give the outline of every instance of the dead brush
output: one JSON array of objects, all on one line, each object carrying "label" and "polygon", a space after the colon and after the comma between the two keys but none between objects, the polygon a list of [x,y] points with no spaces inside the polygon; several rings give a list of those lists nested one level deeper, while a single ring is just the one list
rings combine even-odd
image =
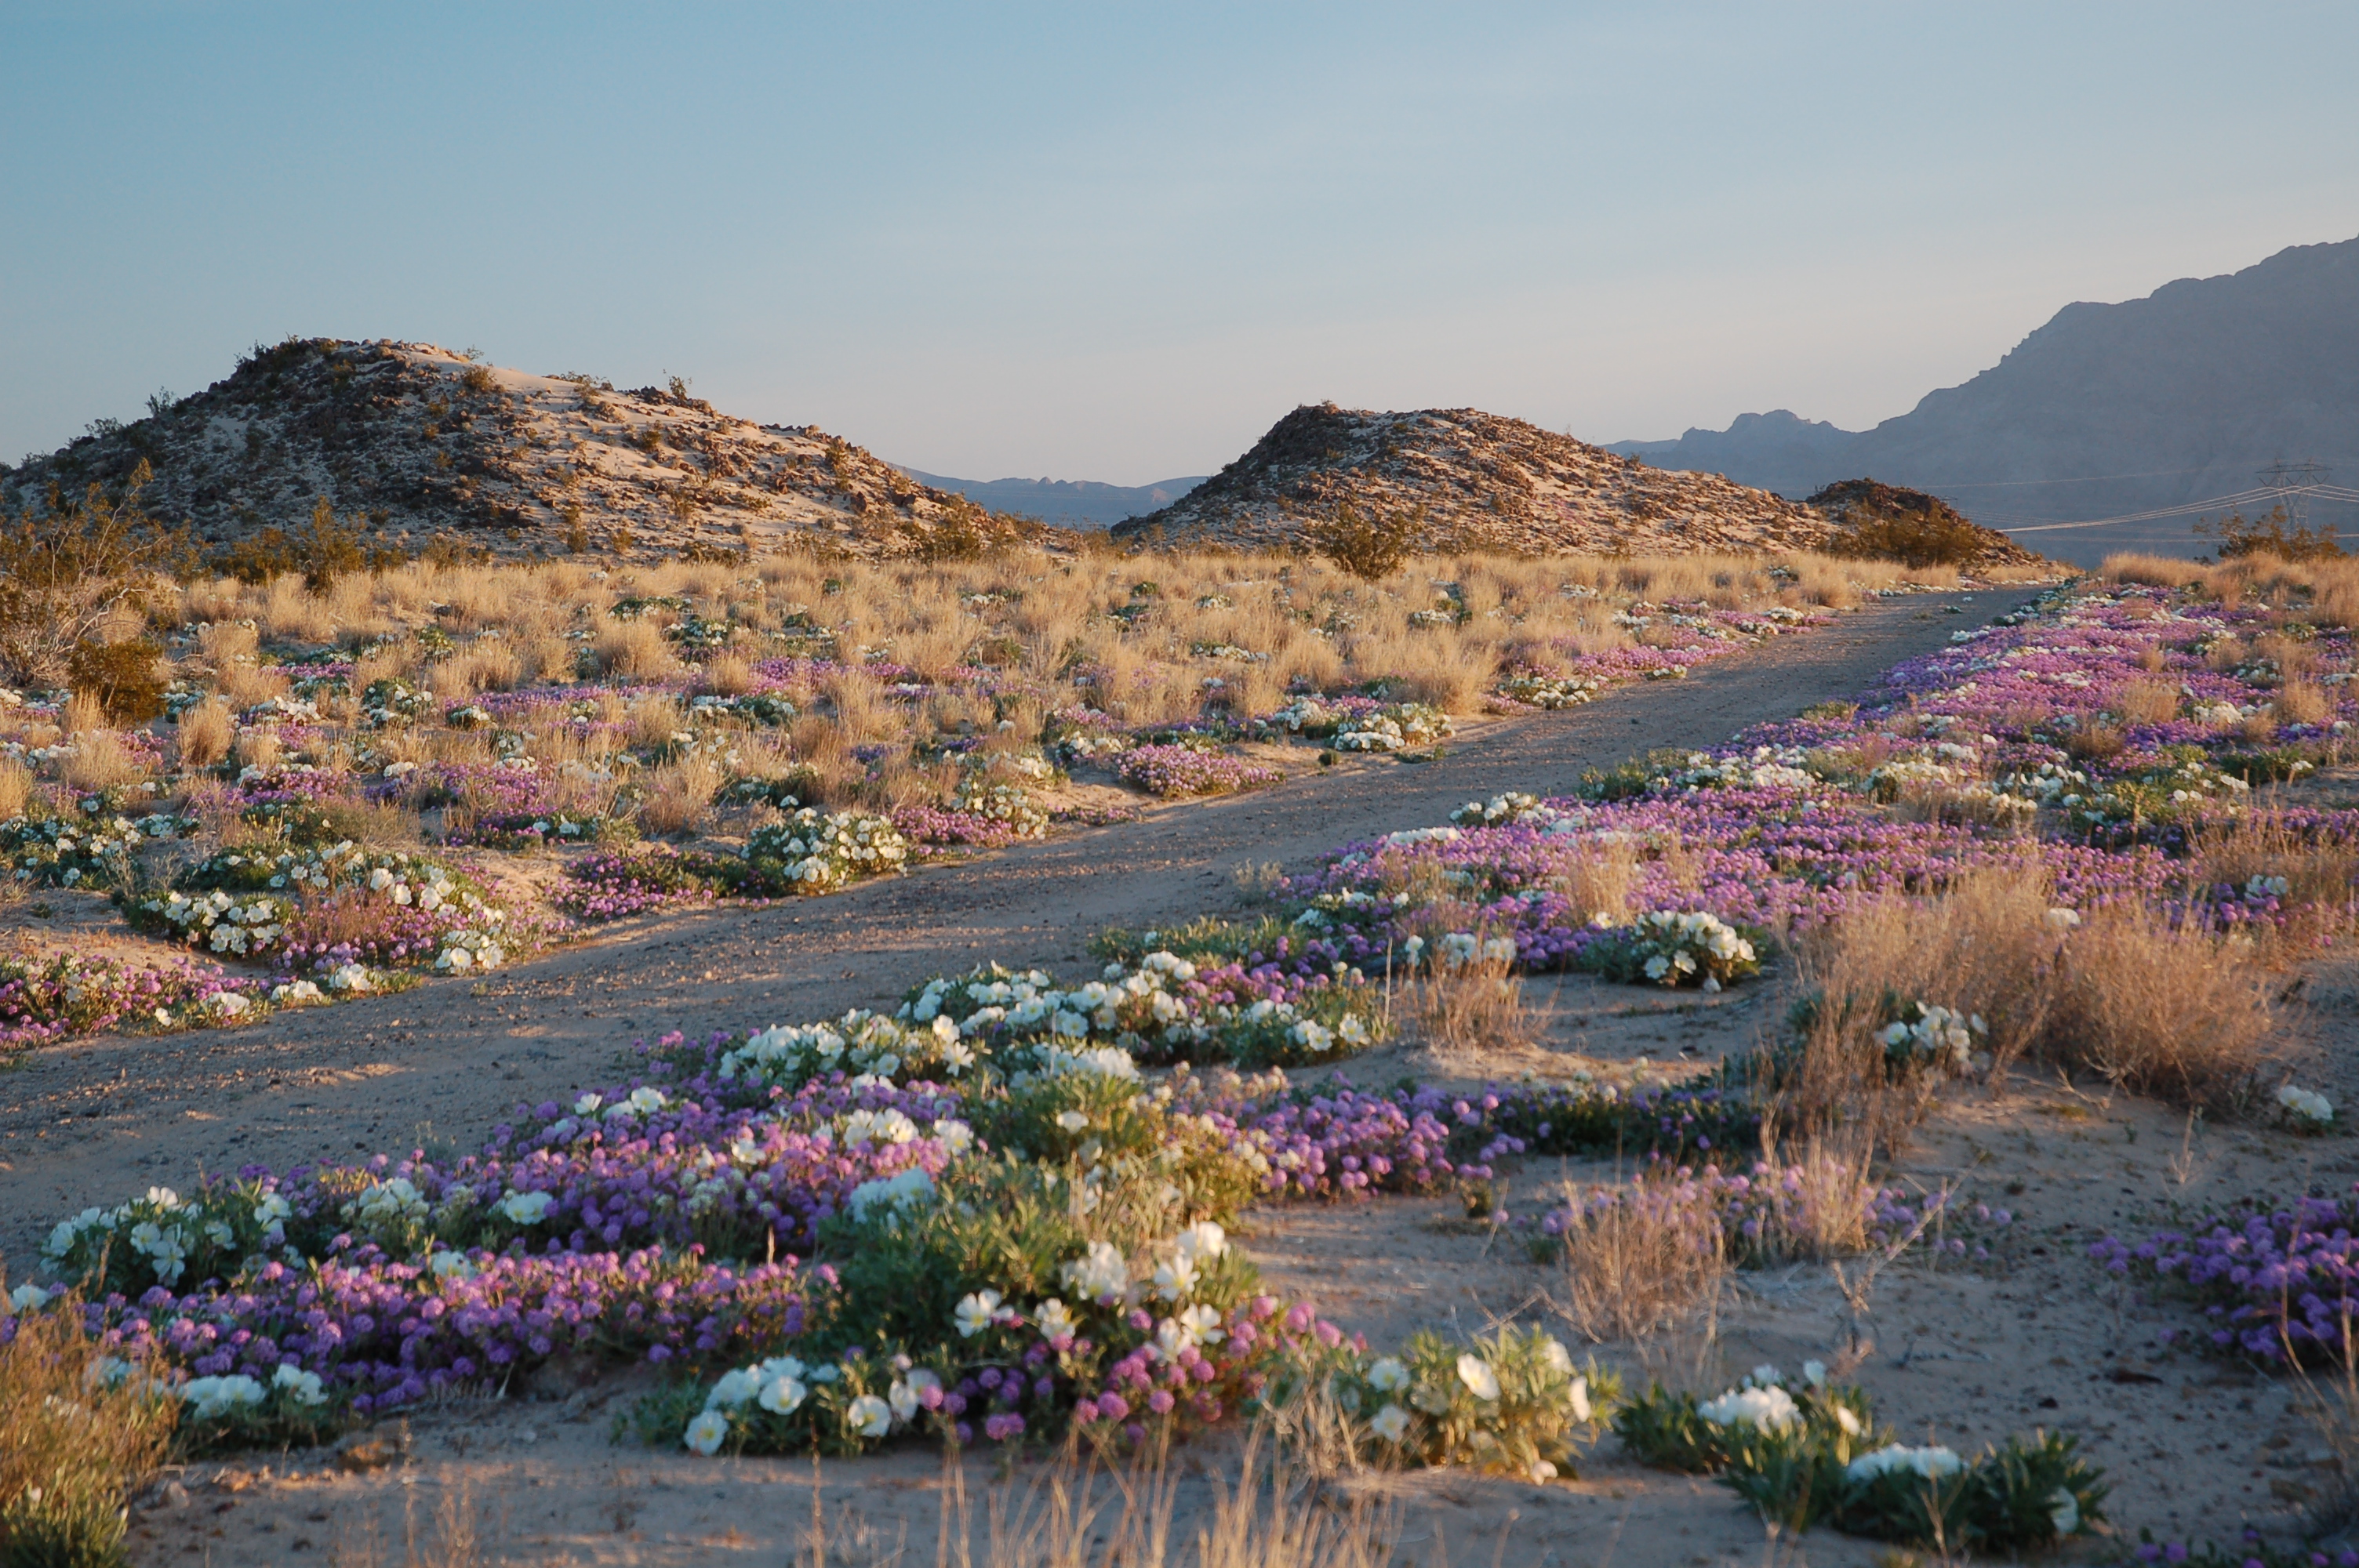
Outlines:
[{"label": "dead brush", "polygon": [[1593,1342],[1643,1340],[1717,1305],[1730,1268],[1722,1226],[1710,1196],[1683,1184],[1642,1179],[1627,1185],[1583,1189],[1572,1183],[1563,1187],[1562,1226],[1554,1238],[1562,1298],[1550,1294],[1552,1307],[1572,1328]]},{"label": "dead brush", "polygon": [[[2122,719],[2128,724],[2159,725],[2173,722],[2180,715],[2182,696],[2178,685],[2165,680],[2139,678],[2129,681],[2125,687],[2118,706]],[[2153,668],[2161,668],[2159,649],[2151,649],[2147,651],[2157,658]]]},{"label": "dead brush", "polygon": [[2300,831],[2277,813],[2253,812],[2239,817],[2230,827],[2206,830],[2189,846],[2201,884],[2249,888],[2257,881],[2283,879],[2286,890],[2277,896],[2287,923],[2279,940],[2263,942],[2264,957],[2274,958],[2282,951],[2299,952],[2349,931],[2359,922],[2359,844],[2336,834]]},{"label": "dead brush", "polygon": [[103,1370],[109,1358],[85,1336],[81,1303],[71,1297],[46,1309],[15,1316],[13,1336],[0,1344],[0,1553],[9,1564],[112,1564],[127,1561],[125,1507],[131,1495],[166,1457],[180,1401],[136,1361],[113,1379]]},{"label": "dead brush", "polygon": [[638,810],[638,822],[644,830],[661,837],[690,837],[701,831],[727,774],[722,763],[700,749],[660,764],[648,775],[647,795]]},{"label": "dead brush", "polygon": [[2057,933],[2048,919],[2051,888],[2043,868],[1982,869],[1959,877],[1939,897],[1876,899],[1795,937],[1794,1016],[1798,1037],[1782,1062],[1771,1054],[1783,1121],[1809,1134],[1837,1127],[1865,1127],[1882,1147],[1897,1147],[1927,1113],[1939,1081],[1925,1072],[1892,1075],[1880,1033],[1911,1001],[1984,1019],[1987,1032],[1978,1044],[1991,1054],[1994,1076],[2046,1040],[2055,1003]]},{"label": "dead brush", "polygon": [[1409,987],[1408,1006],[1419,1036],[1437,1055],[1475,1057],[1534,1047],[1544,1026],[1546,1014],[1529,1006],[1521,979],[1515,974],[1516,948],[1511,936],[1452,933],[1434,942],[1427,968]]},{"label": "dead brush", "polygon": [[2139,903],[2093,910],[2070,936],[2055,973],[2052,1008],[2041,1040],[2044,1054],[2062,1066],[2093,1072],[2125,1089],[2186,1106],[2231,1110],[2249,1103],[2265,1071],[2280,1059],[2270,987],[2252,945],[2176,925],[2166,914]]},{"label": "dead brush", "polygon": [[32,799],[35,783],[32,773],[13,758],[0,758],[0,823],[24,816]]}]

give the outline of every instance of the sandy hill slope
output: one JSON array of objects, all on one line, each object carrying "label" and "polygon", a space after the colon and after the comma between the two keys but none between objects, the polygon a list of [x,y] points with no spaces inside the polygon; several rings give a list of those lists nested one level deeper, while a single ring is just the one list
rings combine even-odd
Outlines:
[{"label": "sandy hill slope", "polygon": [[678,387],[618,392],[591,377],[549,377],[477,364],[437,346],[379,341],[293,340],[246,357],[229,378],[134,424],[103,423],[61,450],[0,471],[0,503],[12,513],[60,486],[121,485],[144,459],[154,471],[145,497],[149,512],[220,547],[268,527],[304,524],[321,496],[375,543],[423,549],[438,537],[510,557],[575,548],[647,555],[731,550],[810,535],[870,558],[940,554],[1038,530],[930,486],[815,427],[763,426],[723,414]]},{"label": "sandy hill slope", "polygon": [[1167,508],[1114,526],[1119,539],[1177,545],[1293,548],[1306,525],[1332,517],[1347,502],[1364,516],[1423,509],[1430,547],[1486,549],[1526,554],[1688,552],[1818,546],[1832,538],[1835,525],[1812,509],[1710,475],[1661,470],[1517,420],[1468,409],[1383,413],[1343,409],[1332,404],[1299,407],[1281,419],[1244,456]]},{"label": "sandy hill slope", "polygon": [[[1861,471],[1940,493],[1984,522],[2014,525],[2117,517],[2245,491],[2268,464],[2318,460],[2343,484],[2359,478],[2359,240],[2288,248],[2230,276],[2173,281],[2139,300],[2068,304],[1992,367],[1961,385],[1930,392],[1912,411],[1855,434],[1779,413],[1740,417],[1727,431],[1691,429],[1676,441],[1619,443],[1613,449],[1668,467],[1709,470],[1796,495]],[[2086,558],[2126,546],[2197,548],[2187,516],[2027,536],[2027,542]],[[2321,504],[2318,516],[2351,527],[2351,511]]]}]

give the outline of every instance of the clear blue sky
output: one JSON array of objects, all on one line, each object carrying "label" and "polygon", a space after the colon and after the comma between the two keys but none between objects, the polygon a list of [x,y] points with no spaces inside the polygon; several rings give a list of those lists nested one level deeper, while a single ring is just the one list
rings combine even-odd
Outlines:
[{"label": "clear blue sky", "polygon": [[427,339],[536,372],[591,371],[627,386],[680,373],[723,408],[763,420],[819,424],[896,460],[965,478],[1049,475],[1135,483],[1219,467],[1297,402],[1487,407],[1597,440],[1664,436],[1775,406],[1861,427],[1984,367],[2069,299],[2116,299],[2359,231],[2359,5],[0,5],[0,453],[49,449],[100,416],[132,417],[158,385],[186,394],[226,373],[240,350],[288,334]]}]

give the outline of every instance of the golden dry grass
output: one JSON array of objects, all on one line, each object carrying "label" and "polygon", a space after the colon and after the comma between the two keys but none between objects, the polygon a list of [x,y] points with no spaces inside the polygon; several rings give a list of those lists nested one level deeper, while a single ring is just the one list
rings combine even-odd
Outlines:
[{"label": "golden dry grass", "polygon": [[226,757],[235,738],[235,721],[228,708],[218,696],[210,696],[181,714],[177,724],[177,751],[181,766],[189,768],[209,767]]},{"label": "golden dry grass", "polygon": [[12,1338],[0,1346],[0,1550],[10,1563],[106,1563],[123,1561],[127,1495],[163,1460],[179,1403],[136,1366],[112,1383],[101,1372],[105,1360],[83,1333],[80,1303],[71,1299],[40,1312],[17,1315]]},{"label": "golden dry grass", "polygon": [[[2281,1052],[2263,947],[2176,926],[2165,913],[2133,902],[2097,908],[2071,921],[2051,912],[2044,871],[1995,868],[1962,876],[1942,897],[1873,901],[1797,940],[1797,989],[1815,1001],[1778,1106],[1781,1120],[1805,1133],[1842,1127],[1870,1129],[1881,1146],[1896,1146],[1922,1117],[1935,1082],[1890,1078],[1875,1035],[1891,1000],[1917,1001],[1984,1018],[1993,1077],[2026,1059],[2095,1075],[2132,1091],[2186,1105],[2229,1110],[2242,1105]],[[2343,847],[2299,847],[2281,828],[2243,827],[2206,841],[2198,852],[2223,881],[2238,872],[2302,878],[2300,897],[2328,901],[2336,920],[2348,914],[2354,854]]]},{"label": "golden dry grass", "polygon": [[2272,988],[2250,945],[2173,927],[2159,912],[2129,903],[2092,912],[2067,942],[2056,970],[2049,1020],[2043,1043],[2048,1055],[2066,1066],[2095,1073],[2124,1088],[2179,1104],[2228,1109],[2244,1105],[2283,1048],[2273,1027]]},{"label": "golden dry grass", "polygon": [[1436,1055],[1474,1058],[1528,1048],[1535,1044],[1544,1020],[1526,998],[1523,980],[1513,973],[1512,958],[1483,957],[1454,965],[1435,965],[1409,987],[1408,1000],[1418,1035]]},{"label": "golden dry grass", "polygon": [[1729,1268],[1720,1219],[1710,1201],[1682,1201],[1669,1184],[1643,1184],[1608,1202],[1593,1202],[1573,1184],[1563,1189],[1565,1225],[1560,1236],[1559,1286],[1550,1298],[1556,1311],[1574,1330],[1593,1342],[1640,1340],[1716,1303]]}]

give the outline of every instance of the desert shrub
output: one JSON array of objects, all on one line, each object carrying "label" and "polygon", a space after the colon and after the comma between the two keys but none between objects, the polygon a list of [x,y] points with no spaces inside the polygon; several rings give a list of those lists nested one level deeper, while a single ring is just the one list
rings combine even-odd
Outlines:
[{"label": "desert shrub", "polygon": [[46,1292],[33,1287],[0,1303],[0,1561],[15,1568],[111,1568],[128,1562],[125,1510],[129,1493],[164,1459],[180,1403],[140,1365],[119,1362],[100,1353],[84,1334],[80,1301],[71,1296],[36,1307]]},{"label": "desert shrub", "polygon": [[1913,569],[1967,567],[1984,555],[2009,548],[2006,536],[1974,524],[1933,495],[1862,479],[1827,486],[1810,497],[1806,504],[1820,508],[1847,526],[1828,544],[1828,553],[1840,557],[1896,561]]},{"label": "desert shrub", "polygon": [[1302,534],[1306,543],[1340,568],[1365,581],[1378,581],[1397,571],[1419,543],[1419,536],[1426,523],[1424,508],[1364,517],[1348,502],[1340,505],[1332,518],[1311,525]]},{"label": "desert shrub", "polygon": [[2223,519],[2199,519],[2192,531],[2199,536],[2216,540],[2215,553],[2222,562],[2256,557],[2272,557],[2286,563],[2310,563],[2343,559],[2346,553],[2337,541],[2335,527],[2330,524],[2312,529],[2307,523],[2288,527],[2294,520],[2281,503],[2258,519],[2247,519],[2238,511]]},{"label": "desert shrub", "polygon": [[300,572],[307,589],[315,593],[326,593],[341,576],[363,570],[384,570],[409,558],[399,547],[365,546],[359,532],[338,519],[325,496],[318,498],[307,524],[296,531],[269,525],[216,550],[206,560],[211,568],[248,584],[266,585],[277,577]]},{"label": "desert shrub", "polygon": [[186,557],[185,540],[144,514],[137,497],[153,474],[143,460],[120,495],[111,497],[94,483],[77,500],[54,488],[40,506],[28,503],[13,522],[0,523],[0,675],[20,685],[49,681],[63,672],[70,650],[98,638],[100,629],[125,611],[144,612],[162,589],[158,575]]},{"label": "desert shrub", "polygon": [[89,639],[76,644],[68,657],[68,681],[72,691],[95,697],[108,719],[118,724],[141,724],[163,712],[166,684],[159,670],[160,650],[151,642],[142,639],[112,643]]}]

